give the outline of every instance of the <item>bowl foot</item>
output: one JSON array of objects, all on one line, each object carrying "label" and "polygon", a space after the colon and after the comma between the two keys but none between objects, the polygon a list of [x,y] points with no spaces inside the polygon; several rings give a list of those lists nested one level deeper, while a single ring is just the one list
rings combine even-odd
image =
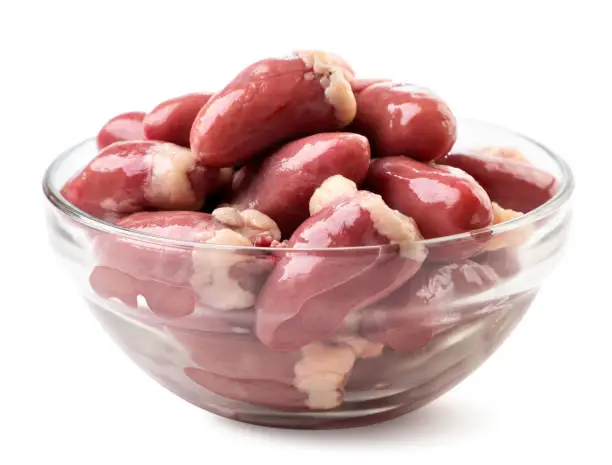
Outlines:
[{"label": "bowl foot", "polygon": [[365,411],[357,411],[353,412],[345,411],[333,414],[319,413],[309,413],[302,415],[276,415],[268,413],[237,413],[228,415],[206,409],[208,411],[229,420],[263,427],[285,429],[306,430],[342,429],[363,427],[385,422],[407,414],[421,407],[414,407],[400,406],[379,412]]}]

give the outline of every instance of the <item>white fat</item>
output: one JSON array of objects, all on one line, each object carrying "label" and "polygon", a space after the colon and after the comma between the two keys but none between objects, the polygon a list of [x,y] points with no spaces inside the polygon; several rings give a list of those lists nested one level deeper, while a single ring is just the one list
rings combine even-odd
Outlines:
[{"label": "white fat", "polygon": [[336,66],[341,67],[345,73],[347,78],[352,81],[355,77],[351,70],[342,66],[344,62],[341,57],[332,53],[314,50],[302,50],[295,53],[298,56],[303,60],[307,67],[311,68],[314,73],[321,74],[329,73],[331,67]]},{"label": "white fat", "polygon": [[499,224],[514,219],[523,215],[523,213],[510,209],[506,209],[502,207],[496,202],[492,202],[493,212],[493,224]]},{"label": "white fat", "polygon": [[349,197],[354,196],[357,192],[357,187],[354,182],[340,175],[335,175],[326,179],[314,192],[310,199],[309,205],[310,215],[314,215],[322,209],[336,200],[343,197]]},{"label": "white fat", "polygon": [[[239,286],[241,285],[229,275],[232,268],[236,264],[253,259],[234,251],[230,250],[196,249],[192,254],[194,272],[190,282],[198,294],[201,303],[220,310],[229,310],[247,308],[253,305],[255,301],[255,295]],[[210,244],[217,244],[237,246],[251,246],[250,241],[240,234],[229,229],[222,229],[217,231],[209,238],[203,241]]]},{"label": "white fat", "polygon": [[215,209],[212,213],[213,218],[228,227],[233,228],[242,228],[244,225],[244,221],[240,213],[240,211],[232,207],[222,207]]},{"label": "white fat", "polygon": [[310,393],[316,394],[320,393],[325,394],[331,392],[335,394],[344,381],[345,375],[341,373],[328,372],[324,371],[325,372],[317,372],[310,376],[299,378],[301,379],[295,381],[295,385],[300,391]]},{"label": "white fat", "polygon": [[326,373],[312,378],[303,384],[298,390],[309,394],[305,404],[311,409],[315,409],[319,410],[324,409],[326,410],[335,408],[339,406],[341,399],[341,394],[338,388],[343,384],[344,377],[338,374]]},{"label": "white fat", "polygon": [[[522,245],[524,243],[531,232],[531,226],[526,226],[510,231],[504,232],[491,238],[486,245],[485,250],[492,251],[510,247],[514,247]],[[509,209],[505,209],[495,202],[492,203],[493,211],[493,225],[501,224],[519,217],[523,215],[523,213]]]},{"label": "white fat", "polygon": [[311,394],[306,402],[307,406],[312,409],[329,410],[335,408],[340,405],[341,399],[340,393],[335,391],[329,391],[325,392],[319,392]]},{"label": "white fat", "polygon": [[527,157],[518,149],[513,147],[494,147],[484,147],[477,150],[475,154],[479,155],[493,157],[503,158],[519,162],[531,164]]},{"label": "white fat", "polygon": [[161,209],[178,210],[185,209],[189,210],[199,207],[199,200],[195,196],[188,175],[195,165],[195,158],[190,150],[170,143],[165,143],[153,146],[149,150],[151,157],[151,175],[148,185],[145,189],[145,195],[148,201],[157,208]]},{"label": "white fat", "polygon": [[360,200],[359,205],[370,213],[371,218],[375,228],[379,234],[388,238],[391,244],[398,244],[400,248],[400,252],[403,257],[409,258],[418,261],[423,261],[427,255],[427,251],[425,247],[414,243],[423,239],[423,238],[414,220],[396,210],[392,209],[386,205],[381,196],[365,191],[360,191]]},{"label": "white fat", "polygon": [[366,358],[375,358],[381,355],[385,346],[378,342],[373,342],[358,336],[339,336],[334,338],[334,342],[347,344],[352,349],[356,357],[361,359]]},{"label": "white fat", "polygon": [[356,100],[350,83],[354,78],[353,74],[343,65],[343,61],[336,55],[320,51],[302,51],[295,53],[306,65],[310,69],[319,77],[319,81],[324,90],[326,101],[333,106],[338,120],[342,126],[346,126],[352,122],[356,114],[357,108]]},{"label": "white fat", "polygon": [[348,314],[344,319],[342,323],[343,330],[347,333],[346,334],[358,332],[360,326],[363,319],[363,314],[359,311],[355,311]]},{"label": "white fat", "polygon": [[232,207],[221,207],[216,209],[212,212],[212,216],[218,221],[224,225],[245,237],[251,239],[262,236],[268,236],[273,240],[280,240],[281,236],[280,230],[274,220],[268,216],[254,209],[249,209],[241,211]]},{"label": "white fat", "polygon": [[243,234],[250,238],[253,235],[264,233],[269,234],[273,240],[280,240],[281,236],[280,230],[274,220],[268,216],[254,209],[246,209],[241,214],[245,223],[243,230]]},{"label": "white fat", "polygon": [[353,367],[356,358],[352,349],[347,345],[331,345],[315,342],[302,348],[302,358],[296,364],[294,368],[294,386],[300,391],[308,395],[306,405],[312,409],[330,409],[338,406],[341,398],[340,391],[347,375]]},{"label": "white fat", "polygon": [[206,242],[212,244],[224,245],[237,246],[250,246],[249,240],[245,237],[237,232],[230,229],[225,228],[216,231],[211,238],[207,239]]},{"label": "white fat", "polygon": [[106,198],[100,202],[100,207],[106,211],[120,213],[130,213],[141,209],[141,205],[139,205],[131,199],[126,199],[119,202],[112,198]]}]

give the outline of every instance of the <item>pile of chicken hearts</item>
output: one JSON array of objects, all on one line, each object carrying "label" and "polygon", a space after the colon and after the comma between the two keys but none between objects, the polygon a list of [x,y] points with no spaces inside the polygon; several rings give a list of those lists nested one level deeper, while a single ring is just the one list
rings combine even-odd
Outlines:
[{"label": "pile of chicken hearts", "polygon": [[[286,57],[264,59],[248,66],[218,93],[195,93],[166,100],[148,113],[134,112],[118,115],[104,125],[96,138],[100,153],[62,188],[64,198],[84,212],[124,228],[185,241],[240,247],[236,252],[216,247],[178,248],[106,234],[95,237],[96,263],[89,280],[99,296],[120,300],[130,308],[167,325],[168,331],[191,353],[194,365],[184,373],[201,386],[230,398],[281,408],[330,409],[341,404],[342,391],[359,359],[374,359],[390,351],[410,352],[423,347],[445,328],[435,312],[463,295],[482,292],[516,270],[512,249],[525,240],[526,230],[500,237],[482,233],[445,247],[427,248],[421,240],[472,232],[519,217],[548,201],[558,190],[558,180],[534,166],[517,150],[510,147],[485,147],[462,153],[451,152],[456,139],[456,120],[447,105],[427,88],[385,79],[360,79],[342,58],[326,52],[304,51]],[[246,252],[251,246],[270,249],[271,254]],[[334,253],[337,247],[364,247]]]}]

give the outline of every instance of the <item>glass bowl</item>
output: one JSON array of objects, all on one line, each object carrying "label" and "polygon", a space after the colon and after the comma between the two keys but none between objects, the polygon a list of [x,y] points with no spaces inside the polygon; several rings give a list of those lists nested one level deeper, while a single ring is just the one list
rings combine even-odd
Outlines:
[{"label": "glass bowl", "polygon": [[[69,268],[91,310],[108,333],[140,368],[176,395],[204,409],[231,419],[267,426],[298,428],[335,428],[366,425],[394,418],[428,404],[471,374],[498,348],[524,315],[563,250],[570,222],[569,200],[574,186],[571,172],[563,160],[533,140],[497,126],[470,120],[459,120],[457,150],[479,146],[516,146],[536,165],[559,177],[561,188],[552,200],[516,220],[475,232],[415,243],[414,254],[400,254],[396,245],[330,249],[278,249],[225,246],[188,242],[130,231],[91,217],[66,202],[59,193],[61,185],[97,154],[95,141],[91,138],[60,155],[50,166],[44,178],[44,191],[48,200],[47,217],[52,246]],[[495,251],[475,252],[476,246],[494,240],[507,245]],[[397,284],[391,294],[380,291],[380,281],[393,278]],[[427,251],[427,259],[413,277],[416,256]],[[258,339],[261,332],[275,340],[274,351]],[[260,307],[264,293],[266,302],[264,312]]]}]

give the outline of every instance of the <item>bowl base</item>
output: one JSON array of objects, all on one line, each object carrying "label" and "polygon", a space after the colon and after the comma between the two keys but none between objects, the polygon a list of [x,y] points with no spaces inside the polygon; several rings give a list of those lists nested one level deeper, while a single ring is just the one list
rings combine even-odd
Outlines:
[{"label": "bowl base", "polygon": [[206,411],[227,419],[242,423],[271,428],[303,430],[317,430],[355,428],[368,426],[389,421],[417,410],[431,403],[447,392],[467,377],[464,372],[453,378],[433,392],[429,391],[427,395],[416,398],[412,396],[410,391],[406,391],[382,398],[365,402],[352,402],[344,404],[341,409],[332,411],[284,412],[250,406],[242,410],[239,405],[234,404],[231,409],[221,409],[211,406],[199,404],[194,404]]},{"label": "bowl base", "polygon": [[278,417],[267,415],[254,415],[250,414],[242,415],[237,415],[233,417],[223,416],[225,418],[234,421],[263,427],[283,429],[308,430],[345,429],[363,427],[385,422],[402,416],[411,412],[420,407],[406,409],[405,407],[399,407],[392,410],[388,410],[384,412],[369,414],[364,413],[360,416],[341,418],[336,417],[326,418],[321,417],[299,418]]}]

